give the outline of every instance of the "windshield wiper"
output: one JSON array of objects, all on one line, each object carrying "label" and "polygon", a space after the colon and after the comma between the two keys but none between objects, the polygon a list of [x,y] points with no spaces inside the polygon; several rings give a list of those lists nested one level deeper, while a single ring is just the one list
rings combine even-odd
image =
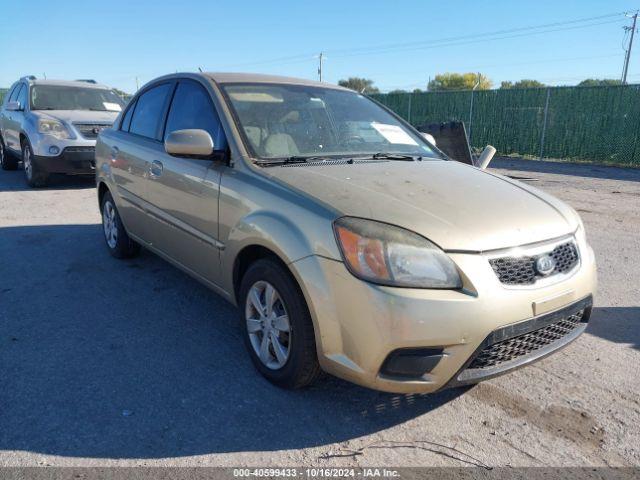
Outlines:
[{"label": "windshield wiper", "polygon": [[262,160],[256,161],[256,164],[264,166],[280,165],[284,164],[301,163],[306,163],[310,161],[323,160],[329,158],[325,156],[291,156],[280,159],[266,160]]},{"label": "windshield wiper", "polygon": [[372,155],[371,154],[371,158],[376,159],[396,160],[405,161],[414,161],[416,160],[421,161],[423,156],[417,155],[412,155],[398,154],[383,152],[379,152]]}]

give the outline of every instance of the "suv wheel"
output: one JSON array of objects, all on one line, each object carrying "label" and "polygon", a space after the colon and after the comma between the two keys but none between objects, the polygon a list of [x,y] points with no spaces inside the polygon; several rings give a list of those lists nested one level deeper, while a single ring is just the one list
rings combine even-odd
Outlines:
[{"label": "suv wheel", "polygon": [[138,254],[140,250],[140,245],[130,239],[123,225],[112,197],[110,193],[106,192],[102,200],[101,206],[103,230],[106,243],[110,253],[117,258],[129,258]]},{"label": "suv wheel", "polygon": [[245,330],[245,343],[255,367],[272,383],[285,388],[300,388],[310,384],[321,374],[317,358],[314,331],[310,315],[304,298],[297,285],[286,270],[273,260],[263,259],[252,264],[242,279],[239,296]]},{"label": "suv wheel", "polygon": [[22,148],[22,158],[25,175],[28,185],[33,188],[43,187],[47,185],[48,181],[48,174],[39,171],[33,160],[33,153],[30,145],[28,141],[23,141]]},{"label": "suv wheel", "polygon": [[18,166],[18,160],[13,156],[6,150],[3,139],[0,136],[0,164],[3,170],[16,170]]}]

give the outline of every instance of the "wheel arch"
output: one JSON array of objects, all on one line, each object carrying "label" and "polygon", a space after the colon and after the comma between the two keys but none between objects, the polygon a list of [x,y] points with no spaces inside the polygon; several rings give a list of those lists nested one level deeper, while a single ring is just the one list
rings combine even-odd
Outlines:
[{"label": "wheel arch", "polygon": [[102,213],[102,201],[104,197],[105,194],[111,190],[109,188],[104,181],[100,181],[98,185],[97,189],[99,208]]}]

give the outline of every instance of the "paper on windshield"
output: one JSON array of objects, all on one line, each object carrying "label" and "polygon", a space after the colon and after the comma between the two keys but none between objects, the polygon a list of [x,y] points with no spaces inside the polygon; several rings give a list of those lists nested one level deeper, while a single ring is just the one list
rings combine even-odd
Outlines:
[{"label": "paper on windshield", "polygon": [[105,109],[111,111],[121,111],[121,107],[118,103],[102,102]]},{"label": "paper on windshield", "polygon": [[375,123],[371,123],[372,127],[378,131],[387,141],[393,144],[418,145],[418,143],[406,132],[400,127],[395,125]]}]

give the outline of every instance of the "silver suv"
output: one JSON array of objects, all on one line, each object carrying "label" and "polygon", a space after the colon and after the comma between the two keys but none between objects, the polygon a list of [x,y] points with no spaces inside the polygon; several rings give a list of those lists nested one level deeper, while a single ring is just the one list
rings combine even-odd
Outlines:
[{"label": "silver suv", "polygon": [[53,80],[39,80],[30,75],[15,82],[6,95],[0,109],[0,162],[4,170],[16,170],[21,159],[27,182],[32,187],[41,187],[47,184],[50,174],[93,174],[95,170],[94,150],[97,136],[102,129],[110,127],[124,106],[123,100],[111,89],[92,80],[65,81]]}]

